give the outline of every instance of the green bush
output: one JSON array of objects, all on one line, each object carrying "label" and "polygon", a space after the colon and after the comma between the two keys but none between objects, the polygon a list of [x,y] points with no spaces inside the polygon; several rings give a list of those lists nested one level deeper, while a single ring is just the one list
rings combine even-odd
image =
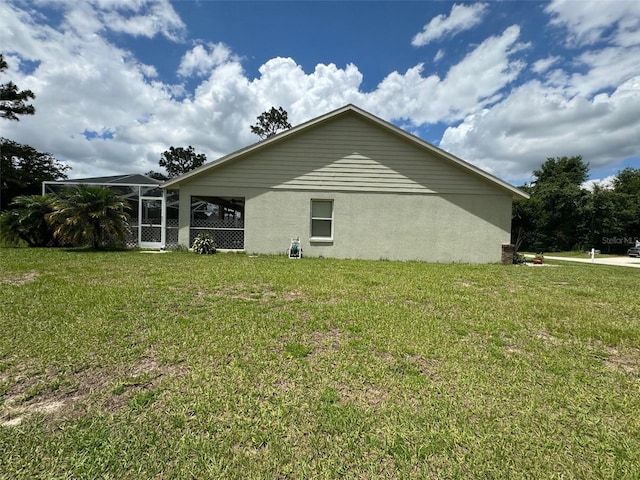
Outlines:
[{"label": "green bush", "polygon": [[522,265],[526,263],[526,259],[524,255],[520,253],[516,252],[513,256],[513,264],[520,265]]},{"label": "green bush", "polygon": [[43,247],[56,245],[53,234],[53,228],[47,221],[47,217],[53,210],[52,202],[56,197],[50,196],[29,195],[15,197],[11,204],[12,209],[0,214],[0,239],[5,245],[16,246],[23,242],[32,247]]},{"label": "green bush", "polygon": [[216,254],[216,247],[214,239],[210,235],[206,233],[201,233],[196,236],[193,243],[193,249],[195,253],[200,254]]}]

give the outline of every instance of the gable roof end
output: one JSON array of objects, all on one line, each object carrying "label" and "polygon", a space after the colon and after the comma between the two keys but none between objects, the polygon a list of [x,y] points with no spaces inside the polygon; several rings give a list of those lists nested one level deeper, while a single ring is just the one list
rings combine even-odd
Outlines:
[{"label": "gable roof end", "polygon": [[162,187],[167,188],[178,187],[182,183],[220,166],[273,144],[284,141],[289,137],[300,133],[328,120],[349,112],[356,114],[373,123],[386,129],[392,133],[398,135],[424,149],[436,154],[444,160],[454,164],[471,174],[481,177],[500,189],[510,192],[514,199],[528,199],[529,195],[510,184],[459,158],[439,148],[364,110],[352,104],[348,104],[338,109],[286,130],[266,139],[231,153],[205,165],[165,182]]}]

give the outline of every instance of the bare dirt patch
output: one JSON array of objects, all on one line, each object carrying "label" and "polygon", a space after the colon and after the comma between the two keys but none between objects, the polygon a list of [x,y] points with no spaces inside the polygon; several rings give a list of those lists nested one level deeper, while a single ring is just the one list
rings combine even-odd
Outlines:
[{"label": "bare dirt patch", "polygon": [[345,385],[340,385],[336,390],[341,401],[348,402],[353,402],[364,406],[375,407],[387,403],[390,396],[389,391],[384,387],[367,382],[357,387]]},{"label": "bare dirt patch", "polygon": [[512,344],[506,344],[505,349],[506,353],[513,354],[519,354],[521,355],[525,353],[522,349]]},{"label": "bare dirt patch", "polygon": [[413,354],[415,355],[408,355],[406,358],[407,362],[423,375],[432,379],[438,377],[437,372],[439,365],[438,360],[426,358],[422,356]]},{"label": "bare dirt patch", "polygon": [[540,331],[534,332],[534,336],[542,341],[542,343],[548,346],[557,346],[563,344],[562,339],[553,335],[549,333],[545,330],[538,330]]},{"label": "bare dirt patch", "polygon": [[640,349],[633,348],[624,350],[613,347],[607,347],[606,350],[609,356],[604,362],[607,367],[629,374],[636,375],[640,375]]},{"label": "bare dirt patch", "polygon": [[114,411],[124,407],[132,397],[140,391],[157,388],[163,378],[184,376],[189,372],[185,366],[163,364],[151,356],[143,356],[133,366],[117,368],[90,367],[74,373],[64,374],[48,368],[42,373],[27,373],[27,368],[17,369],[14,375],[6,374],[6,381],[12,383],[5,393],[0,409],[0,426],[10,427],[21,424],[26,418],[35,414],[41,414],[51,420],[61,418],[78,418],[91,409]]},{"label": "bare dirt patch", "polygon": [[13,406],[13,404],[9,399],[6,403],[8,403],[3,410],[6,410],[0,418],[0,426],[16,426],[21,424],[25,417],[29,414],[41,413],[46,415],[50,415],[62,409],[65,405],[65,400],[48,400],[32,404],[27,407],[21,407]]},{"label": "bare dirt patch", "polygon": [[509,354],[523,355],[527,353],[510,338],[506,336],[501,336],[500,338],[503,343],[504,341],[504,348],[505,352]]},{"label": "bare dirt patch", "polygon": [[327,331],[316,331],[311,334],[309,342],[313,350],[312,354],[324,354],[334,352],[340,349],[343,344],[348,338],[348,333],[335,328]]},{"label": "bare dirt patch", "polygon": [[231,285],[226,285],[216,289],[213,295],[219,297],[223,297],[227,298],[261,302],[265,303],[276,300],[294,301],[305,297],[304,293],[298,289],[290,290],[280,293],[274,290],[272,286],[268,284],[253,284],[238,283]]},{"label": "bare dirt patch", "polygon": [[33,282],[39,277],[39,273],[33,270],[32,271],[21,273],[7,275],[0,279],[0,285],[22,286]]}]

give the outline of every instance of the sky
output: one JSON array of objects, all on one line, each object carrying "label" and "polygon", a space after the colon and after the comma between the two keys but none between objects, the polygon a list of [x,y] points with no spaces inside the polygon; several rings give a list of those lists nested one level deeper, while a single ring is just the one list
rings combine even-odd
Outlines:
[{"label": "sky", "polygon": [[520,185],[533,181],[533,173],[547,158],[580,155],[590,166],[591,180],[606,182],[624,167],[640,168],[640,2],[633,0],[586,0],[453,2],[443,1],[370,1],[44,0],[0,0],[0,48],[10,68],[0,76],[0,83],[12,82],[35,93],[36,115],[0,123],[0,135],[51,154],[71,167],[70,178],[162,171],[158,164],[161,154],[171,147],[192,146],[210,161],[260,140],[250,129],[260,113],[282,105],[294,126],[351,103],[513,184]]}]

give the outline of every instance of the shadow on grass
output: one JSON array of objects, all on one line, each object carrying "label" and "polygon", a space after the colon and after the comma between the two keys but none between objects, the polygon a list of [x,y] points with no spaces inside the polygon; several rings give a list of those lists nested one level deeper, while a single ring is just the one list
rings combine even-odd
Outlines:
[{"label": "shadow on grass", "polygon": [[114,252],[139,252],[141,249],[132,249],[124,247],[102,247],[95,249],[91,247],[60,247],[61,250],[66,252],[73,253],[89,254],[93,253]]}]

